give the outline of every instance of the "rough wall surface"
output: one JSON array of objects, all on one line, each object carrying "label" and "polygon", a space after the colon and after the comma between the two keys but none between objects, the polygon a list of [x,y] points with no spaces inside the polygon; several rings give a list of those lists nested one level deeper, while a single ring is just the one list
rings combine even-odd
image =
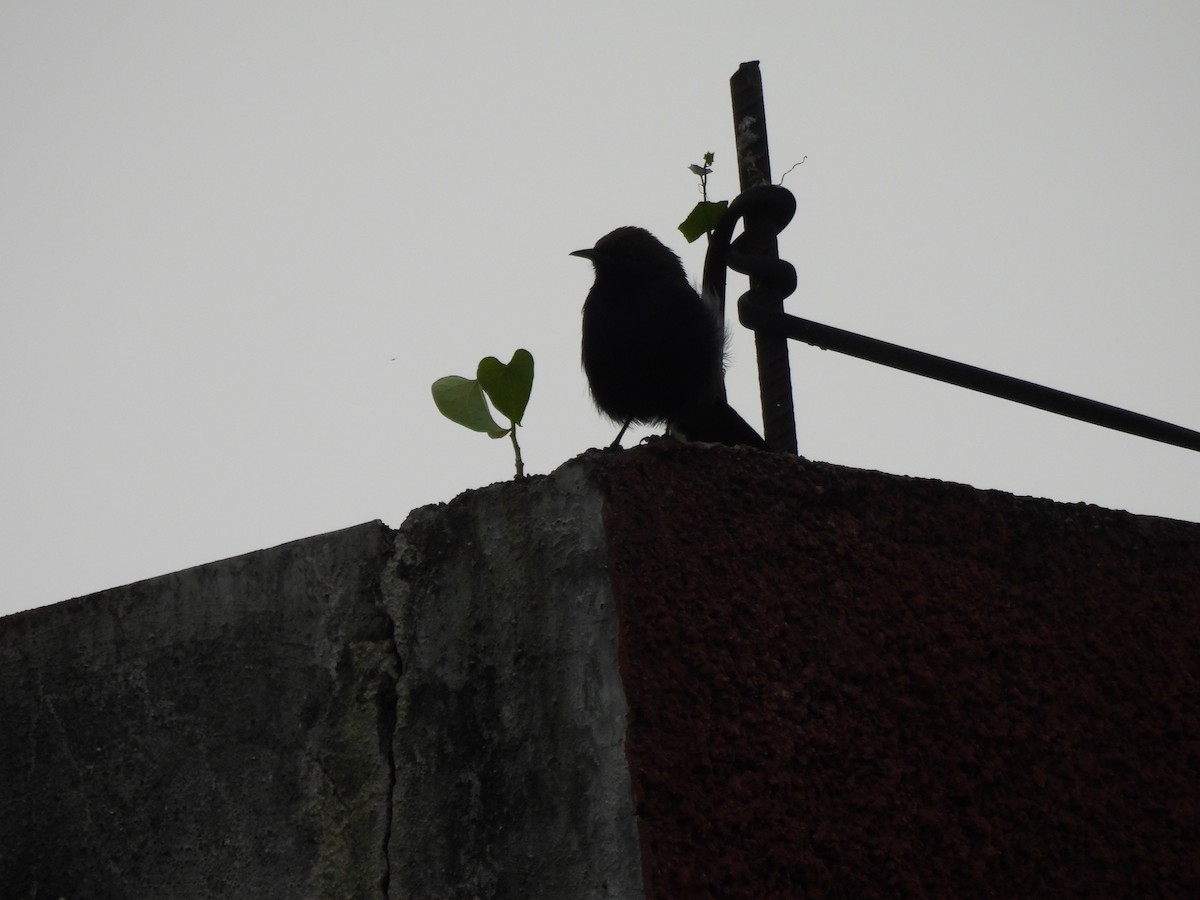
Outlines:
[{"label": "rough wall surface", "polygon": [[625,703],[617,661],[617,617],[607,578],[599,495],[585,462],[574,462],[550,476],[468,493],[445,506],[417,510],[397,534],[376,522],[0,619],[0,900],[47,898],[346,898],[540,900],[635,900],[642,896],[637,831],[624,752]]},{"label": "rough wall surface", "polygon": [[0,898],[519,898],[523,900],[856,897],[1200,896],[1200,526],[742,451],[659,442],[620,453],[589,453],[546,477],[494,486],[414,513],[397,534],[376,522],[0,620]]},{"label": "rough wall surface", "polygon": [[396,730],[396,784],[392,855],[395,897],[446,900],[635,900],[643,896],[636,824],[624,751],[626,705],[617,662],[618,622],[607,579],[599,493],[590,480],[591,464],[574,460],[549,477],[469,492],[443,507],[419,509],[403,526],[386,594],[397,623],[397,639],[404,662]]},{"label": "rough wall surface", "polygon": [[0,895],[4,898],[259,898],[382,897],[386,886],[391,762],[387,752],[394,713],[396,662],[391,623],[379,604],[379,575],[393,543],[391,530],[373,523],[0,619]]},{"label": "rough wall surface", "polygon": [[637,800],[648,897],[654,898],[945,897],[1200,897],[1200,526],[760,454],[657,443],[600,458],[609,494],[605,514],[614,595],[620,605],[623,668],[631,717],[627,747]]}]

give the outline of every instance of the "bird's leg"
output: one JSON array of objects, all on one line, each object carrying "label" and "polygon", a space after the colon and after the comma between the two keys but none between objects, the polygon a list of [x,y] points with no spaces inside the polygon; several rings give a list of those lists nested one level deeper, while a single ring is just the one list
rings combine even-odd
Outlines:
[{"label": "bird's leg", "polygon": [[632,418],[628,418],[624,423],[618,434],[608,449],[620,449],[623,436],[632,421]]}]

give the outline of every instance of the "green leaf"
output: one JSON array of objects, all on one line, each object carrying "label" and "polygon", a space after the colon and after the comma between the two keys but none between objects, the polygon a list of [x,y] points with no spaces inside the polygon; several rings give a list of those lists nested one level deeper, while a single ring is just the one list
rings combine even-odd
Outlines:
[{"label": "green leaf", "polygon": [[520,424],[530,397],[534,373],[534,359],[527,350],[517,349],[507,366],[494,357],[487,357],[480,361],[477,371],[477,380],[497,410],[511,420],[514,425]]},{"label": "green leaf", "polygon": [[495,438],[504,436],[508,431],[495,422],[488,408],[478,381],[457,376],[446,376],[435,381],[431,387],[434,402],[441,413],[449,419],[474,431],[485,432]]},{"label": "green leaf", "polygon": [[700,237],[713,229],[728,206],[728,201],[713,202],[709,201],[700,201],[693,209],[686,219],[677,227],[690,244]]}]

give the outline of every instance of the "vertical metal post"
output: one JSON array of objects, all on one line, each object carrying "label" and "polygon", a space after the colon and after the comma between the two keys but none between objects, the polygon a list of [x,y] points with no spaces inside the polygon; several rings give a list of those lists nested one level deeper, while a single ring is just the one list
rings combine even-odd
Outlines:
[{"label": "vertical metal post", "polygon": [[[757,60],[741,64],[730,80],[736,148],[741,191],[771,182],[764,99],[761,74]],[[756,333],[755,338],[765,439],[773,451],[798,452],[787,341],[787,337]],[[757,255],[778,258],[778,242],[773,235],[761,237],[758,245],[746,248]],[[782,313],[782,300],[769,305]],[[750,275],[751,287],[755,288],[755,277]]]}]

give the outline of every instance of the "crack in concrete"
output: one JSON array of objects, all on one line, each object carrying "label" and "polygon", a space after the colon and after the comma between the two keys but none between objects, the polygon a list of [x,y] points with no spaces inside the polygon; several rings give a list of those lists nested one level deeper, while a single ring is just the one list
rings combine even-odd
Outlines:
[{"label": "crack in concrete", "polygon": [[391,873],[390,846],[393,823],[397,780],[395,742],[399,681],[403,673],[403,662],[396,636],[397,624],[390,614],[384,601],[382,586],[377,584],[375,600],[380,612],[387,619],[391,666],[385,666],[381,672],[378,697],[380,749],[386,762],[388,779],[382,846],[382,860],[383,870],[380,880],[381,895],[386,900],[390,900]]}]

